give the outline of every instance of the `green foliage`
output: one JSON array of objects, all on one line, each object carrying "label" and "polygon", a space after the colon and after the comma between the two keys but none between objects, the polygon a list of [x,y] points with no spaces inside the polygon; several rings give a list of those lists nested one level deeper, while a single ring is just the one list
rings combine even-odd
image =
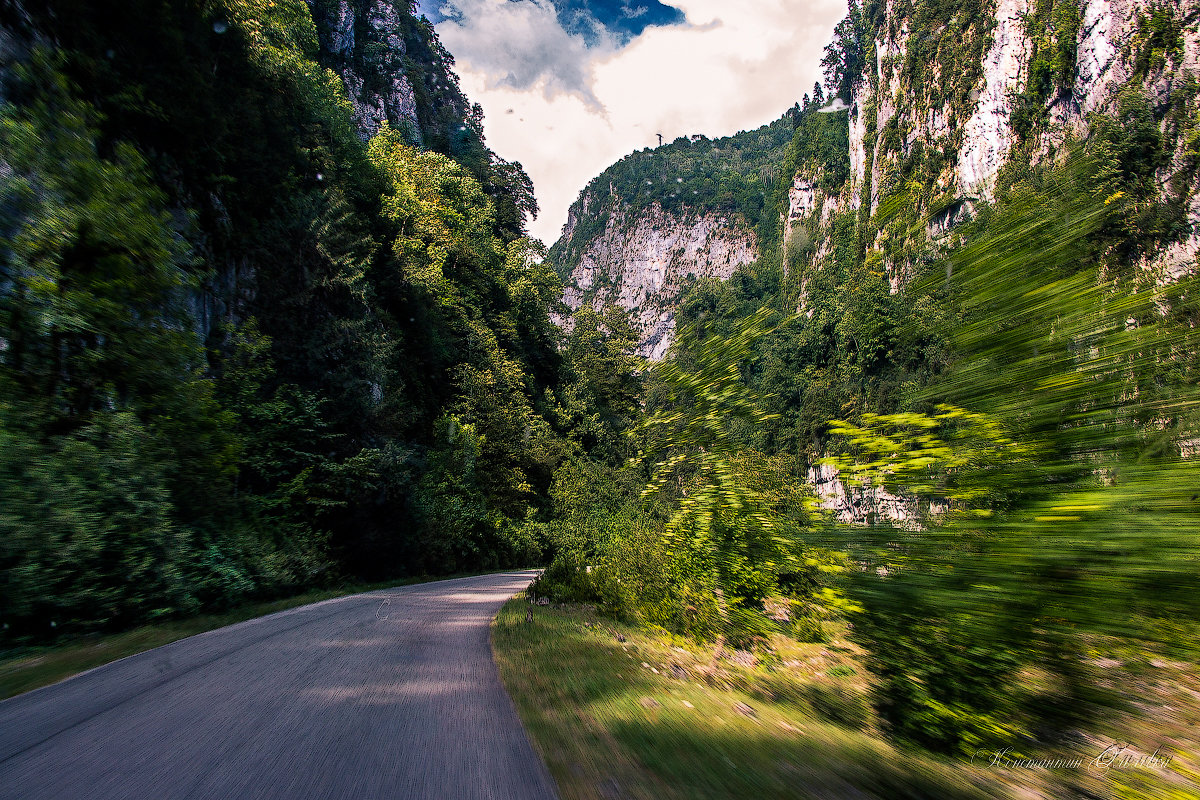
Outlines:
[{"label": "green foliage", "polygon": [[449,158],[433,152],[420,153],[406,144],[401,136],[385,123],[378,135],[371,140],[368,151],[372,164],[382,173],[389,189],[384,201],[384,214],[399,231],[392,248],[398,260],[407,266],[408,280],[428,292],[443,304],[452,303],[459,298],[446,297],[457,289],[449,283],[446,272],[458,258],[494,257],[500,244],[491,237],[493,220],[489,201],[479,185],[463,168]]},{"label": "green foliage", "polygon": [[6,406],[0,408],[0,501],[4,510],[0,518],[5,618],[9,636],[47,636],[58,631],[36,629],[52,625],[65,631],[96,626],[118,626],[174,611],[189,604],[185,577],[186,539],[172,521],[170,497],[162,465],[156,460],[153,436],[129,413],[100,413],[73,434],[40,444]]},{"label": "green foliage", "polygon": [[52,621],[70,628],[127,624],[192,606],[189,575],[198,545],[176,521],[177,514],[197,526],[233,508],[231,479],[240,442],[226,429],[232,419],[214,403],[212,382],[199,376],[204,351],[185,325],[184,302],[192,281],[184,268],[186,259],[144,161],[132,146],[118,144],[107,159],[98,148],[94,109],[73,97],[69,85],[46,54],[38,52],[17,77],[37,99],[24,107],[7,106],[0,118],[0,137],[8,168],[2,182],[0,326],[5,344],[0,355],[0,428],[6,441],[3,489],[5,493],[3,578],[8,636],[48,636],[56,632],[39,626]]},{"label": "green foliage", "polygon": [[830,436],[843,438],[846,451],[827,460],[850,485],[871,485],[907,494],[927,503],[938,503],[955,511],[988,510],[1002,504],[1012,491],[1035,478],[1028,467],[1037,455],[1031,446],[1011,439],[995,419],[942,403],[934,416],[912,412],[889,415],[863,414],[861,427],[838,419],[830,422]]},{"label": "green foliage", "polygon": [[[1200,88],[1194,78],[1184,83],[1167,108],[1156,107],[1143,92],[1136,88],[1128,88],[1119,94],[1115,114],[1093,119],[1093,142],[1090,150],[1099,163],[1101,178],[1110,194],[1120,193],[1128,213],[1109,222],[1119,240],[1119,251],[1124,261],[1132,261],[1167,243],[1182,241],[1190,231],[1186,210],[1187,198],[1195,187],[1200,165],[1195,159],[1183,159],[1176,170],[1175,154],[1181,140],[1196,136],[1197,122],[1188,108]],[[1160,185],[1163,173],[1169,176],[1165,186]]]},{"label": "green foliage", "polygon": [[824,75],[832,97],[841,99],[848,104],[851,100],[855,84],[861,79],[866,61],[865,42],[869,37],[866,9],[860,7],[856,0],[850,0],[846,16],[835,28],[832,40],[825,48],[822,64]]},{"label": "green foliage", "polygon": [[571,318],[571,333],[567,336],[565,354],[574,379],[566,388],[568,399],[564,409],[570,416],[569,423],[572,435],[593,458],[618,464],[629,456],[626,433],[632,429],[642,412],[640,404],[643,390],[642,361],[635,353],[637,337],[628,313],[616,306],[608,306],[600,313],[587,304],[583,304]]},{"label": "green foliage", "polygon": [[[718,574],[738,546],[731,540],[724,540],[713,530],[718,518],[728,511],[739,516],[746,510],[746,523],[756,527],[769,539],[774,532],[773,520],[756,509],[756,499],[736,477],[730,460],[737,447],[727,424],[735,419],[755,426],[769,420],[743,386],[739,366],[749,354],[752,343],[767,333],[766,323],[771,313],[763,308],[757,315],[742,323],[730,337],[711,338],[688,353],[691,363],[681,363],[679,358],[663,361],[656,369],[656,378],[662,389],[664,406],[643,422],[648,442],[638,456],[652,464],[651,481],[644,493],[648,498],[663,491],[668,481],[682,472],[696,474],[695,487],[681,500],[670,526],[675,536],[691,537],[690,545],[712,559]],[[688,340],[691,331],[680,332],[681,340]],[[726,582],[717,580],[718,589]]]},{"label": "green foliage", "polygon": [[[801,540],[807,523],[806,495],[794,478],[794,464],[744,449],[739,442],[739,426],[760,424],[766,418],[742,383],[739,368],[754,342],[765,334],[769,312],[762,310],[731,334],[702,338],[699,326],[682,330],[675,359],[656,366],[648,380],[653,411],[634,432],[641,454],[624,467],[598,460],[566,462],[557,470],[553,486],[555,559],[532,591],[552,599],[596,602],[609,613],[705,638],[720,634],[742,647],[778,626],[763,614],[763,599],[785,593],[819,616],[818,608],[837,606],[838,595],[828,591],[829,579],[843,567],[834,555],[804,546]],[[611,358],[610,344],[600,338],[594,311],[576,319],[588,327],[572,333],[579,345],[593,341],[599,348],[590,355]],[[645,470],[650,464],[650,486],[645,485]]]},{"label": "green foliage", "polygon": [[924,594],[915,587],[888,587],[887,611],[878,611],[876,606],[855,618],[856,637],[872,643],[866,663],[877,679],[874,696],[875,709],[894,737],[935,751],[968,755],[997,742],[1011,743],[1021,731],[1015,724],[1017,708],[1012,693],[1021,659],[1014,647],[1006,646],[1003,631],[992,628],[996,621],[968,615],[947,619],[947,614],[925,604]]},{"label": "green foliage", "polygon": [[670,144],[629,154],[588,183],[571,209],[577,222],[570,235],[553,244],[549,257],[561,277],[568,274],[589,243],[604,230],[611,216],[620,211],[630,217],[655,204],[668,213],[682,214],[715,211],[741,215],[751,227],[777,227],[778,211],[770,205],[775,191],[789,179],[778,169],[783,152],[793,134],[789,113],[762,128],[716,139],[703,136],[680,137]]},{"label": "green foliage", "polygon": [[676,579],[696,586],[696,595],[715,594],[724,632],[739,639],[753,638],[764,598],[779,593],[781,576],[801,573],[801,535],[805,521],[799,505],[785,496],[772,498],[767,489],[778,482],[762,472],[761,456],[743,453],[731,426],[739,423],[752,426],[762,425],[770,419],[744,385],[739,367],[750,355],[754,342],[767,334],[771,312],[762,309],[726,334],[696,341],[696,330],[682,330],[679,335],[686,348],[654,369],[661,407],[643,422],[645,444],[639,456],[651,466],[651,479],[643,493],[643,498],[678,493],[665,531],[668,545],[684,569]]},{"label": "green foliage", "polygon": [[227,18],[244,38],[251,62],[262,72],[269,82],[279,85],[308,107],[310,119],[318,123],[333,141],[333,157],[339,161],[348,160],[356,148],[357,140],[352,121],[352,109],[341,80],[332,70],[321,66],[316,62],[318,47],[317,31],[307,4],[302,0],[224,0],[222,8]]},{"label": "green foliage", "polygon": [[1032,13],[1025,18],[1026,32],[1030,42],[1028,76],[1022,92],[1013,96],[1012,128],[1019,138],[1024,139],[1040,129],[1044,123],[1048,101],[1061,94],[1069,92],[1074,82],[1077,44],[1082,20],[1082,10],[1078,3],[1067,0],[1039,0]]},{"label": "green foliage", "polygon": [[161,194],[150,183],[145,163],[131,146],[117,146],[111,159],[100,156],[92,123],[96,111],[70,97],[68,87],[42,56],[22,77],[44,87],[40,101],[22,110],[8,106],[0,120],[0,143],[10,168],[1,185],[3,215],[0,224],[5,290],[0,297],[0,326],[5,332],[4,367],[25,392],[45,402],[49,413],[68,429],[86,421],[96,410],[165,395],[179,379],[197,365],[201,354],[190,334],[182,328],[184,293],[191,281],[182,268],[184,252],[172,234]]},{"label": "green foliage", "polygon": [[[907,19],[911,31],[921,31],[920,35],[910,37],[900,69],[901,83],[904,88],[901,101],[902,106],[919,108],[946,109],[947,120],[952,130],[959,129],[974,109],[972,93],[980,87],[983,76],[983,56],[995,18],[982,0],[911,0],[902,5],[891,19],[894,26],[898,19]],[[901,115],[906,108],[897,108],[897,114]]]},{"label": "green foliage", "polygon": [[1136,49],[1136,55],[1133,60],[1135,76],[1141,78],[1170,66],[1177,67],[1184,55],[1185,40],[1184,36],[1185,20],[1178,17],[1173,5],[1153,1],[1145,11],[1139,11],[1137,15],[1138,31],[1129,46]]},{"label": "green foliage", "polygon": [[474,427],[450,416],[439,421],[436,444],[426,471],[418,487],[416,502],[422,526],[422,536],[416,548],[417,557],[423,560],[423,568],[437,570],[494,565],[482,563],[490,557],[489,539],[495,539],[500,519],[489,512],[485,496],[479,484],[478,464],[481,453],[481,440]]},{"label": "green foliage", "polygon": [[[1,579],[7,638],[44,639],[64,630],[125,626],[155,615],[192,612],[326,581],[343,571],[372,577],[538,562],[549,535],[541,515],[555,468],[574,446],[560,429],[563,360],[549,312],[561,289],[540,245],[523,237],[525,215],[537,213],[527,175],[483,146],[481,111],[466,104],[433,29],[402,9],[384,35],[367,24],[366,7],[353,7],[360,48],[348,55],[321,46],[328,3],[252,0],[89,3],[68,1],[4,16],[15,37],[0,126],[0,429],[6,443]],[[369,147],[360,140],[340,71],[351,67],[378,92],[401,70],[416,88],[418,129],[384,130]],[[49,507],[62,508],[55,526],[38,523]],[[469,435],[447,434],[445,419],[457,419]]]},{"label": "green foliage", "polygon": [[[547,486],[562,447],[533,400],[558,378],[557,343],[547,312],[560,284],[542,260],[543,250],[525,238],[505,244],[496,234],[493,202],[466,170],[443,155],[413,150],[398,132],[385,125],[368,146],[368,156],[386,185],[382,212],[394,231],[391,249],[406,294],[422,299],[444,349],[439,356],[453,392],[445,408],[454,416],[440,423],[427,475],[418,488],[423,543],[415,557],[431,569],[456,569],[514,562],[501,533],[524,519]],[[537,556],[526,543],[518,547],[526,564]],[[438,512],[440,505],[454,506],[454,514]]]},{"label": "green foliage", "polygon": [[1087,713],[1102,701],[1077,653],[1081,633],[1140,637],[1138,619],[1179,612],[1196,597],[1194,527],[1199,509],[1184,497],[1196,470],[1178,450],[1193,434],[1198,400],[1193,379],[1196,345],[1192,328],[1162,315],[1162,291],[1114,276],[1105,267],[1107,219],[1121,211],[1121,197],[1095,191],[1104,187],[1094,164],[1082,160],[1065,167],[1041,188],[1012,196],[988,216],[984,232],[946,257],[944,278],[927,281],[926,291],[944,291],[960,309],[947,371],[923,391],[926,398],[952,402],[935,415],[907,414],[863,418],[863,425],[832,424],[857,452],[837,460],[847,471],[944,509],[924,516],[920,529],[859,534],[846,547],[862,569],[853,576],[851,596],[865,607],[854,633],[872,652],[868,664],[880,678],[876,706],[897,735],[940,749],[969,751],[985,742],[1010,740],[1020,723],[1017,672],[1034,667],[1056,678],[1035,702],[1042,722],[1059,724]]}]

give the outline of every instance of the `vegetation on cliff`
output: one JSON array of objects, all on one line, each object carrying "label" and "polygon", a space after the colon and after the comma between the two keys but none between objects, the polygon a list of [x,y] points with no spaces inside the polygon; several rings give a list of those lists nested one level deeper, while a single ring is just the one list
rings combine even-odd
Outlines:
[{"label": "vegetation on cliff", "polygon": [[[524,214],[536,211],[527,176],[484,145],[478,108],[467,105],[433,32],[408,3],[396,3],[389,23],[404,52],[356,51],[349,58],[368,82],[401,54],[421,130],[384,127],[367,143],[338,72],[347,56],[331,52],[304,1],[4,4],[5,51],[0,133],[0,599],[5,645],[217,608],[343,578],[369,579],[535,563],[552,547],[543,528],[555,468],[602,443],[613,398],[565,363],[549,314],[561,290],[536,244],[524,236]],[[365,10],[351,4],[355,25],[365,25]],[[323,21],[331,8],[318,2],[312,10]]]},{"label": "vegetation on cliff", "polygon": [[755,231],[773,231],[779,210],[775,202],[779,185],[789,179],[780,168],[784,149],[792,136],[792,111],[764,127],[713,140],[703,135],[680,137],[668,144],[632,153],[605,170],[585,187],[569,213],[576,224],[569,226],[566,235],[551,247],[549,259],[564,279],[592,240],[605,230],[612,215],[618,211],[631,219],[654,203],[670,214],[717,212],[739,216]]}]

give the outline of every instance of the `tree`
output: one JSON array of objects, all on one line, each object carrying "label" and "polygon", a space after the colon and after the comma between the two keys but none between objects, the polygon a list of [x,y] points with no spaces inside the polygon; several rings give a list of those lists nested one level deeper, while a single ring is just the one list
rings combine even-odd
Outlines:
[{"label": "tree", "polygon": [[[743,636],[756,618],[749,613],[777,588],[778,574],[791,571],[798,552],[795,527],[773,513],[762,494],[752,488],[737,457],[740,446],[729,427],[734,420],[760,426],[770,419],[744,384],[740,370],[755,341],[769,333],[768,323],[774,312],[763,309],[735,325],[730,334],[690,344],[687,365],[674,358],[662,362],[654,371],[662,406],[640,426],[646,441],[638,457],[650,466],[651,480],[642,494],[645,499],[678,491],[676,507],[667,526],[667,536],[684,566],[685,578],[698,581],[715,593],[724,633]],[[692,340],[698,331],[684,327],[679,333],[679,342]]]},{"label": "tree", "polygon": [[846,17],[838,23],[834,30],[833,39],[826,47],[822,62],[827,87],[832,97],[839,98],[848,104],[852,99],[854,85],[862,74],[865,51],[864,41],[867,37],[866,20],[862,10],[855,0],[850,0]]},{"label": "tree", "polygon": [[626,435],[640,416],[643,380],[640,374],[645,362],[634,353],[638,338],[628,313],[617,306],[607,306],[599,313],[585,302],[572,317],[572,328],[566,342],[566,357],[575,378],[567,390],[579,398],[579,419],[574,421],[575,433],[586,451],[602,459],[615,457],[619,463],[628,453],[620,455]]},{"label": "tree", "polygon": [[[943,750],[966,751],[1015,736],[1022,721],[1016,713],[1023,699],[1038,707],[1042,721],[1062,723],[1102,702],[1082,654],[1091,635],[1152,639],[1156,619],[1197,614],[1200,507],[1195,502],[1196,463],[1181,456],[1195,434],[1200,401],[1195,375],[1196,333],[1188,323],[1171,318],[1169,291],[1120,277],[1110,267],[1109,216],[1123,212],[1121,196],[1097,191],[1096,166],[1084,158],[1057,170],[1039,187],[1015,192],[991,212],[975,238],[948,255],[923,291],[947,292],[959,310],[946,371],[923,390],[923,400],[942,403],[935,414],[908,413],[831,424],[850,445],[840,464],[847,472],[944,506],[910,530],[855,531],[844,544],[861,568],[853,573],[853,597],[864,606],[853,633],[871,652],[868,663],[879,678],[876,707],[898,736]],[[1029,665],[1055,677],[1054,687],[1037,698],[1023,698],[1018,673]]]}]

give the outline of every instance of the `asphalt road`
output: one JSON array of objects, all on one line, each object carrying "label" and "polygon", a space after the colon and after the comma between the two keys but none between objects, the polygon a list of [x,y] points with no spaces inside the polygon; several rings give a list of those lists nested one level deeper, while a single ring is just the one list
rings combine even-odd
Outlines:
[{"label": "asphalt road", "polygon": [[0,703],[0,798],[71,800],[75,798],[278,798],[282,800],[313,798],[555,798],[552,780],[531,747],[492,660],[488,624],[506,599],[526,587],[534,573],[512,572],[404,587],[325,601],[212,631],[101,667],[68,680]]}]

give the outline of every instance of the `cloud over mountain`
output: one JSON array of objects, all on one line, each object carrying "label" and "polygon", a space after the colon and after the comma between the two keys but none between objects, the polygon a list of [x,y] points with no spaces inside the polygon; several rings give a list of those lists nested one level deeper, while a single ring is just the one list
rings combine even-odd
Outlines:
[{"label": "cloud over mountain", "polygon": [[819,59],[836,23],[846,12],[845,0],[742,0],[734,5],[727,0],[448,0],[423,0],[421,9],[435,24],[440,38],[456,59],[456,68],[468,97],[484,105],[489,145],[506,158],[520,161],[533,179],[542,213],[531,227],[534,234],[549,242],[556,239],[570,203],[585,183],[627,152],[656,144],[658,132],[668,140],[692,133],[720,136],[767,123],[811,89],[821,74]]}]

